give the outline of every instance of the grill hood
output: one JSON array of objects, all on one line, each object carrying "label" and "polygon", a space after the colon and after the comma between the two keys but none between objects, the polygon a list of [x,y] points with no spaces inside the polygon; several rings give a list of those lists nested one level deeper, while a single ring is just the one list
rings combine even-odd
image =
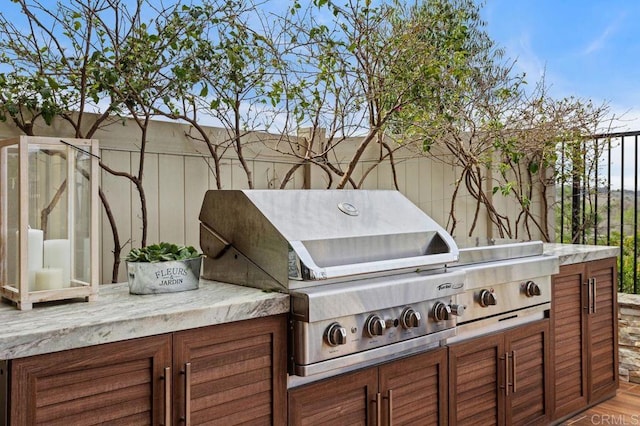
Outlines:
[{"label": "grill hood", "polygon": [[326,282],[397,273],[402,270],[434,269],[458,260],[458,249],[452,237],[426,214],[397,191],[370,190],[211,190],[206,193],[200,214],[200,245],[206,256],[202,270],[203,278],[268,289],[288,290],[306,287]]}]

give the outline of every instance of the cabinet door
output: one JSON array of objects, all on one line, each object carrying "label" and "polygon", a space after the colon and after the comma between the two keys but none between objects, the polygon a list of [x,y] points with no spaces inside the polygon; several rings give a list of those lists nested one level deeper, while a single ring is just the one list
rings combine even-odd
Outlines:
[{"label": "cabinet door", "polygon": [[561,266],[559,274],[552,278],[551,326],[553,367],[552,372],[552,400],[553,418],[558,419],[586,407],[588,403],[586,345],[586,318],[588,311],[586,294],[587,282],[586,270],[583,264]]},{"label": "cabinet door", "polygon": [[596,402],[600,400],[614,395],[618,386],[618,348],[617,315],[617,287],[616,260],[612,258],[588,263],[588,275],[593,284],[591,297],[593,301],[591,312],[587,315],[588,325],[588,347],[589,387],[590,403]]},{"label": "cabinet door", "polygon": [[165,396],[169,389],[165,389],[164,377],[165,367],[170,366],[171,348],[171,335],[162,335],[18,359],[11,361],[11,394],[10,425],[31,425],[38,424],[55,425],[124,424],[135,425],[164,424]]},{"label": "cabinet door", "polygon": [[342,375],[329,379],[290,390],[288,397],[289,425],[294,426],[307,425],[311,426],[322,425],[376,425],[382,404],[381,398],[375,399],[378,387],[378,369],[374,367]]},{"label": "cabinet door", "polygon": [[382,418],[389,420],[380,424],[407,425],[447,425],[447,397],[448,393],[447,374],[447,348],[441,348],[384,365],[379,368],[379,376],[380,392],[386,403],[382,405]]},{"label": "cabinet door", "polygon": [[174,333],[174,363],[174,424],[200,424],[205,422],[224,425],[248,422],[252,424],[283,424],[286,420],[286,356],[287,352],[286,333],[286,316],[281,315],[207,327]]},{"label": "cabinet door", "polygon": [[504,388],[505,378],[504,339],[502,334],[491,334],[485,336],[454,344],[449,347],[449,414],[450,424],[468,424],[483,425],[504,424]]},{"label": "cabinet door", "polygon": [[506,404],[506,424],[524,425],[529,424],[545,424],[549,414],[549,388],[547,369],[549,365],[549,320],[544,320],[517,327],[505,333],[505,340],[506,352],[509,359],[507,363],[507,376],[508,388]]}]

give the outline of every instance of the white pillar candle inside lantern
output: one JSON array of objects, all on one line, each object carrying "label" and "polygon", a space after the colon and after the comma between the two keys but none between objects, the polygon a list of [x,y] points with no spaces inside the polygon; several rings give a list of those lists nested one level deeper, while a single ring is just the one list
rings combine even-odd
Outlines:
[{"label": "white pillar candle inside lantern", "polygon": [[10,140],[0,140],[0,296],[16,303],[18,309],[30,309],[34,303],[58,300],[83,298],[88,301],[96,299],[98,293],[99,201],[98,189],[99,171],[99,151],[97,140],[21,136]]},{"label": "white pillar candle inside lantern", "polygon": [[64,287],[68,287],[70,284],[71,259],[70,258],[71,253],[70,248],[70,241],[66,239],[53,239],[51,240],[45,240],[43,248],[43,266],[46,268],[59,268],[62,272],[62,281]]},{"label": "white pillar candle inside lantern", "polygon": [[63,276],[63,268],[44,268],[34,272],[35,277],[34,290],[39,291],[44,290],[59,289],[65,287],[65,282]]}]

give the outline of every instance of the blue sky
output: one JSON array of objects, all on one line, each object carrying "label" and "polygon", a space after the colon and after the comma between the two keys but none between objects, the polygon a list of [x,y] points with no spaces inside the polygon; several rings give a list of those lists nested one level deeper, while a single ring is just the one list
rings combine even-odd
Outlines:
[{"label": "blue sky", "polygon": [[[527,74],[530,83],[534,83],[544,74],[552,96],[558,98],[573,96],[583,99],[591,99],[597,106],[607,102],[612,113],[621,120],[612,123],[612,131],[625,131],[640,130],[640,0],[487,0],[481,14],[487,23],[487,30],[492,39],[506,50],[506,56],[517,60],[516,70]],[[614,140],[614,149],[611,160],[612,174],[611,184],[614,189],[623,186],[628,189],[636,188],[633,139],[629,138],[625,142],[624,168],[620,155],[619,140]],[[604,174],[606,158],[600,168]]]},{"label": "blue sky", "polygon": [[575,96],[584,99],[591,99],[597,104],[607,102],[616,115],[624,114],[625,122],[620,124],[630,130],[640,130],[640,1],[632,0],[486,0],[482,15],[487,24],[487,32],[499,45],[505,48],[507,57],[517,60],[517,70],[526,72],[531,84],[545,72],[553,97]]}]

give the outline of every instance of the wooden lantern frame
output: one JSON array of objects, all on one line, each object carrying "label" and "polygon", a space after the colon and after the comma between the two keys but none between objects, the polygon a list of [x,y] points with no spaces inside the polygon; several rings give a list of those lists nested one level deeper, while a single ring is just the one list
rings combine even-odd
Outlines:
[{"label": "wooden lantern frame", "polygon": [[[18,309],[25,310],[31,309],[34,303],[81,298],[88,302],[97,299],[99,283],[99,195],[98,191],[99,179],[99,148],[98,141],[94,139],[74,139],[47,137],[20,136],[15,138],[0,141],[0,218],[0,296],[15,303]],[[70,249],[70,286],[36,291],[29,288],[28,256],[29,210],[29,148],[34,146],[45,150],[47,146],[59,151],[63,148],[66,155],[67,227]],[[88,274],[89,282],[74,279],[75,246],[73,240],[73,233],[76,220],[74,185],[77,181],[75,162],[79,152],[90,155],[89,186],[90,197],[89,206],[89,233]],[[9,205],[8,160],[8,147],[18,147],[18,205]],[[18,218],[17,247],[9,247],[9,236],[8,219],[9,210],[18,209]],[[18,249],[17,270],[17,282],[11,282],[8,273],[8,254]]]}]

